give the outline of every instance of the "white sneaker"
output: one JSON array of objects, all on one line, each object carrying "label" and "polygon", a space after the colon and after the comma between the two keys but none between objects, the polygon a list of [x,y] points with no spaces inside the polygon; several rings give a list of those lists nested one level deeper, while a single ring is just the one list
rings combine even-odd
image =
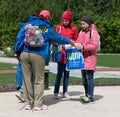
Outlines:
[{"label": "white sneaker", "polygon": [[48,108],[48,106],[47,105],[43,105],[41,106],[35,106],[32,108],[36,111],[43,110],[47,110]]},{"label": "white sneaker", "polygon": [[54,99],[58,99],[58,93],[54,93]]},{"label": "white sneaker", "polygon": [[30,105],[25,105],[24,109],[27,110],[31,110],[32,108],[32,106]]},{"label": "white sneaker", "polygon": [[67,98],[70,99],[71,98],[69,94],[68,93],[64,93],[66,94],[63,94],[63,98]]},{"label": "white sneaker", "polygon": [[24,97],[23,99],[23,94],[20,92],[19,92],[16,94],[15,95],[20,101],[25,102]]}]

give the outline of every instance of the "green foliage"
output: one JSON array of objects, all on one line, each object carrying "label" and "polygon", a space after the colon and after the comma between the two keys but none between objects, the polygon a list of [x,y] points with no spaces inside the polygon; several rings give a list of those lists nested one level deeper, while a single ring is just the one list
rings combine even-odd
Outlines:
[{"label": "green foliage", "polygon": [[96,20],[96,24],[98,25],[98,29],[100,34],[101,40],[101,49],[102,47],[101,53],[120,53],[120,40],[119,42],[120,36],[120,23],[119,16],[120,18],[120,13],[116,12],[113,13],[113,17],[114,18],[110,19],[103,18]]},{"label": "green foliage", "polygon": [[26,21],[28,16],[43,9],[48,9],[51,13],[53,26],[61,22],[61,16],[64,10],[71,10],[73,13],[73,20],[78,28],[80,31],[81,29],[80,22],[80,18],[84,15],[91,15],[94,19],[96,25],[97,23],[98,28],[101,38],[102,48],[100,52],[103,53],[120,53],[120,40],[119,42],[120,34],[120,6],[120,1],[118,0],[110,0],[112,1],[104,0],[76,0],[78,1],[72,0],[45,0],[47,1],[41,0],[0,0],[0,48],[5,49],[3,48],[9,47],[13,48],[14,40],[15,42],[16,35],[19,29],[19,24]]},{"label": "green foliage", "polygon": [[0,47],[1,45],[3,50],[5,47],[9,47],[13,48],[13,44],[15,40],[15,38],[19,28],[19,23],[10,23],[9,25],[5,25],[1,23],[0,24]]}]

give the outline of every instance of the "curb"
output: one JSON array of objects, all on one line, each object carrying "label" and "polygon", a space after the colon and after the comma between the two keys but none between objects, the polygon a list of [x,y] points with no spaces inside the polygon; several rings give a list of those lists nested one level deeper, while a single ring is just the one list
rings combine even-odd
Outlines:
[{"label": "curb", "polygon": [[0,74],[16,74],[16,70],[0,70]]},{"label": "curb", "polygon": [[106,67],[104,68],[97,68],[96,71],[100,71],[104,72],[105,71],[120,71],[120,68],[110,68]]}]

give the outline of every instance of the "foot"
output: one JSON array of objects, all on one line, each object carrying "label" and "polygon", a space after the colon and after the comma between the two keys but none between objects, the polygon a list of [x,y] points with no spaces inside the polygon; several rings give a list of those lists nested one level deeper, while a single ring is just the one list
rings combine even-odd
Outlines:
[{"label": "foot", "polygon": [[23,94],[20,92],[19,92],[16,94],[15,95],[21,102],[25,102],[24,97],[23,99]]},{"label": "foot", "polygon": [[27,110],[31,110],[32,109],[32,105],[25,105],[24,109]]},{"label": "foot", "polygon": [[48,106],[47,105],[43,105],[41,106],[35,106],[32,108],[36,111],[43,110],[47,110],[48,108]]},{"label": "foot", "polygon": [[83,104],[84,103],[89,103],[94,101],[94,98],[92,97],[83,96],[81,100]]},{"label": "foot", "polygon": [[67,98],[70,99],[70,95],[68,93],[64,93],[63,96],[63,98]]},{"label": "foot", "polygon": [[58,93],[54,93],[54,99],[58,99]]}]

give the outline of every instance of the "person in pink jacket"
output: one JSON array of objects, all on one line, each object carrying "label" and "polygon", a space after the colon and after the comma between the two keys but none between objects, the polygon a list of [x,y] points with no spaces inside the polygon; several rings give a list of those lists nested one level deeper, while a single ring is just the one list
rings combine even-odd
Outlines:
[{"label": "person in pink jacket", "polygon": [[96,27],[93,23],[93,21],[91,17],[89,16],[84,16],[83,18],[82,16],[81,22],[82,30],[81,30],[77,39],[77,42],[80,43],[76,46],[78,46],[77,49],[81,49],[83,51],[84,61],[84,68],[85,69],[81,70],[83,82],[84,87],[85,91],[85,96],[84,96],[80,99],[85,103],[93,102],[94,100],[93,96],[94,90],[94,71],[96,70],[97,56],[97,51],[99,44],[99,35]]}]

